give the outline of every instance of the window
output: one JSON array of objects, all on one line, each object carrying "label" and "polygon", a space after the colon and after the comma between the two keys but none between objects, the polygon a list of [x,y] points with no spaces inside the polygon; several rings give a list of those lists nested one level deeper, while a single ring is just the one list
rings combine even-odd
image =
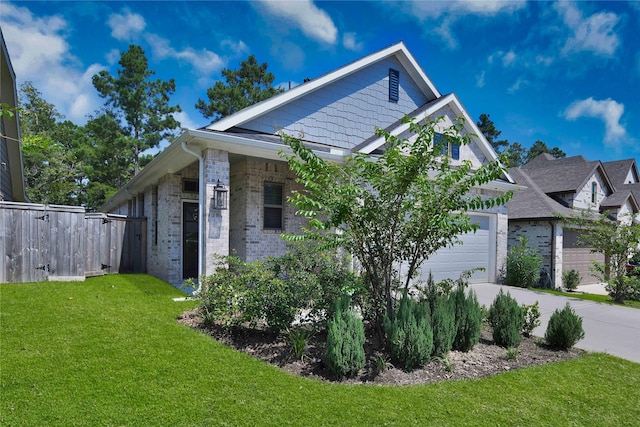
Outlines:
[{"label": "window", "polygon": [[434,144],[437,150],[438,145],[440,146],[441,154],[444,156],[448,156],[455,160],[459,160],[460,156],[460,145],[458,144],[447,143],[443,134],[437,133],[436,132],[434,140]]},{"label": "window", "polygon": [[394,69],[389,69],[389,100],[395,102],[399,101],[399,71]]},{"label": "window", "polygon": [[594,204],[596,203],[597,197],[597,184],[596,182],[592,182],[591,191],[591,203]]},{"label": "window", "polygon": [[266,230],[283,230],[283,184],[278,183],[264,182],[264,202],[263,207],[264,219],[263,228]]},{"label": "window", "polygon": [[195,179],[184,179],[182,183],[182,191],[186,193],[199,193],[199,181]]}]

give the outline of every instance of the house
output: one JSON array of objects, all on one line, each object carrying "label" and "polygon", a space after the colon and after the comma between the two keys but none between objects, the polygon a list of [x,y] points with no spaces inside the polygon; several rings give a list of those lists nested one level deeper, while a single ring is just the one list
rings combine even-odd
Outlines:
[{"label": "house", "polygon": [[508,204],[509,216],[508,248],[518,245],[521,235],[528,238],[530,247],[537,248],[543,260],[542,268],[550,277],[555,286],[562,285],[562,271],[574,269],[580,273],[583,284],[597,283],[598,279],[591,274],[590,267],[593,261],[604,262],[603,254],[591,253],[591,248],[582,246],[579,239],[581,230],[569,227],[560,217],[579,216],[582,211],[590,211],[598,214],[607,211],[614,220],[628,221],[631,214],[638,212],[638,199],[631,186],[638,186],[638,172],[633,159],[613,162],[587,161],[583,156],[577,156],[557,159],[547,153],[543,153],[520,168],[509,169],[509,173],[525,190],[516,192]]},{"label": "house", "polygon": [[[287,195],[302,188],[278,153],[285,148],[279,132],[300,138],[322,158],[335,162],[343,162],[346,155],[357,152],[370,153],[383,148],[384,140],[375,135],[375,127],[385,128],[394,135],[409,136],[408,126],[400,121],[406,114],[418,120],[443,116],[446,127],[459,117],[465,118],[464,132],[482,136],[455,94],[441,95],[404,44],[400,42],[337,69],[199,129],[188,129],[104,205],[101,210],[131,216],[147,217],[147,269],[149,273],[176,285],[187,278],[212,273],[216,264],[215,255],[235,254],[247,261],[284,254],[287,247],[281,236],[283,232],[298,232],[305,221],[286,200]],[[464,244],[442,250],[428,262],[423,271],[432,271],[437,279],[448,277],[457,278],[461,271],[476,267],[484,267],[473,276],[474,281],[495,282],[507,252],[507,212],[504,206],[487,211],[473,213],[473,220],[481,226],[476,233],[462,236]],[[472,143],[451,151],[453,163],[468,160],[477,166],[495,159],[496,154],[483,136],[472,138]],[[477,194],[498,195],[515,188],[514,181],[507,174],[501,179],[474,190]]]},{"label": "house", "polygon": [[[8,201],[23,202],[27,201],[25,193],[22,157],[20,147],[19,119],[17,114],[11,118],[3,114],[0,117],[0,201]],[[16,77],[10,59],[3,35],[0,29],[0,43],[2,51],[0,55],[0,104],[7,105],[11,108],[15,108],[18,103],[16,84]]]}]

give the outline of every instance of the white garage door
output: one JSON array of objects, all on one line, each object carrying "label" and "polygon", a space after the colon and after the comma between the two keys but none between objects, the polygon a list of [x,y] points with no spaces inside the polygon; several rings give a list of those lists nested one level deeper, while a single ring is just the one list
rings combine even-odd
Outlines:
[{"label": "white garage door", "polygon": [[449,278],[455,280],[465,271],[478,267],[483,267],[485,271],[476,271],[470,279],[471,283],[489,282],[489,276],[495,270],[490,267],[494,259],[495,249],[495,239],[490,238],[494,232],[490,216],[482,215],[471,215],[472,222],[479,224],[478,230],[474,233],[467,233],[460,238],[463,243],[449,248],[443,248],[430,257],[422,266],[418,279],[426,281],[431,270],[436,282]]}]

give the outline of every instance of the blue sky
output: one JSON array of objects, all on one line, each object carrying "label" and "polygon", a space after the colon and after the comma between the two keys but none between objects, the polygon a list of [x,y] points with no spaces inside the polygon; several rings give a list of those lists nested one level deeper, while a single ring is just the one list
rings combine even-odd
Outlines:
[{"label": "blue sky", "polygon": [[569,155],[583,155],[592,161],[638,157],[640,147],[640,2],[438,1],[315,2],[311,1],[214,1],[60,2],[0,1],[0,23],[19,82],[31,81],[68,119],[80,124],[104,103],[91,84],[91,76],[104,69],[115,74],[120,53],[132,43],[142,46],[157,77],[176,80],[177,89],[171,101],[184,109],[177,117],[185,127],[200,127],[209,123],[194,107],[198,98],[206,99],[206,89],[220,79],[223,67],[238,68],[239,62],[252,53],[276,75],[276,82],[286,87],[320,75],[402,39],[441,94],[455,92],[473,118],[487,112],[502,132],[501,137],[528,147],[537,139],[561,148]]}]

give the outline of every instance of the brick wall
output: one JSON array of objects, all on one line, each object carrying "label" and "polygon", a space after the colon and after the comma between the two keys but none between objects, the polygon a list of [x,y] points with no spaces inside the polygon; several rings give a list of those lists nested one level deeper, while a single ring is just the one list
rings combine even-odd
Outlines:
[{"label": "brick wall", "polygon": [[284,187],[284,193],[285,199],[295,189],[303,189],[300,185],[295,182],[295,178],[285,162],[271,161],[249,157],[241,160],[234,164],[231,183],[233,192],[231,213],[232,213],[230,240],[232,249],[245,260],[252,261],[267,256],[278,256],[286,253],[287,245],[282,238],[282,232],[299,232],[302,224],[307,221],[303,217],[295,215],[296,208],[292,204],[285,203],[284,212],[284,231],[267,230],[263,229],[264,219],[263,208],[264,182],[282,183]]}]

